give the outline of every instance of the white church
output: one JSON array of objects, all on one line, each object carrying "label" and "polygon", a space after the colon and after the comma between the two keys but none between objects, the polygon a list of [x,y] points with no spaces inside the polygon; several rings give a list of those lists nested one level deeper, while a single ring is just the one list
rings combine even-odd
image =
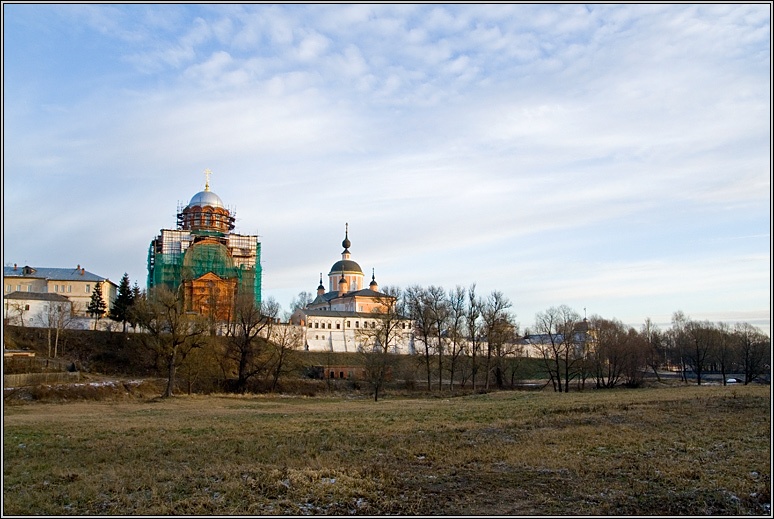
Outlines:
[{"label": "white church", "polygon": [[[387,305],[395,305],[395,298],[380,291],[373,272],[369,285],[365,287],[364,274],[359,264],[351,259],[348,224],[345,228],[345,238],[342,243],[344,249],[341,255],[341,259],[333,264],[328,275],[328,290],[326,291],[321,274],[316,298],[304,308],[296,310],[291,319],[291,323],[302,327],[304,334],[304,349],[311,351],[357,352],[362,343],[362,329],[378,327],[378,314],[387,311]],[[402,319],[399,325],[400,337],[394,348],[394,353],[411,354],[415,353],[412,327],[410,319]]]}]

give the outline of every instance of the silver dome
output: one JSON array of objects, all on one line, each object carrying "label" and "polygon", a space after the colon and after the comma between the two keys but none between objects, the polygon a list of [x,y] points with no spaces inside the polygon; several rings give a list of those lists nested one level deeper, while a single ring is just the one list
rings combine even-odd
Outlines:
[{"label": "silver dome", "polygon": [[197,193],[193,196],[188,206],[189,207],[199,207],[210,206],[214,208],[224,208],[224,205],[220,197],[211,191],[206,190]]}]

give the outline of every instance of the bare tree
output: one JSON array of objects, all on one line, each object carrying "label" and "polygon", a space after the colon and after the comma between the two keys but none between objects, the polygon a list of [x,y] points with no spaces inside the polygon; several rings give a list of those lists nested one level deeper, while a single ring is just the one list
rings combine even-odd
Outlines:
[{"label": "bare tree", "polygon": [[625,326],[619,320],[609,320],[593,315],[591,321],[596,337],[596,346],[592,354],[596,387],[601,388],[613,388],[619,383],[623,375],[625,363],[627,334]]},{"label": "bare tree", "polygon": [[291,300],[290,307],[290,313],[291,313],[298,309],[302,309],[307,307],[315,298],[309,292],[305,291],[301,291],[298,295]]},{"label": "bare tree", "polygon": [[577,343],[576,328],[580,318],[578,313],[565,305],[557,307],[552,307],[536,315],[534,328],[537,333],[536,341],[547,371],[555,391],[560,392],[569,392],[569,382],[576,377],[576,363],[582,359],[585,352],[581,351]]},{"label": "bare tree", "polygon": [[663,366],[666,361],[665,341],[662,333],[655,324],[654,325],[648,316],[642,326],[640,333],[647,344],[646,361],[647,365],[651,368],[658,381],[661,381],[659,371]]},{"label": "bare tree", "polygon": [[672,314],[672,326],[669,332],[668,337],[672,358],[675,364],[679,366],[683,382],[687,382],[687,378],[689,347],[689,340],[686,331],[686,326],[690,319],[680,310]]},{"label": "bare tree", "polygon": [[374,400],[378,401],[379,393],[383,388],[391,373],[396,357],[398,340],[402,337],[403,311],[403,300],[400,289],[385,287],[382,292],[388,296],[380,300],[383,310],[374,310],[368,315],[374,324],[373,327],[364,327],[357,330],[358,352],[362,358],[366,379],[374,393]]},{"label": "bare tree", "polygon": [[70,327],[75,320],[75,316],[73,310],[73,303],[69,301],[49,301],[39,313],[38,319],[47,329],[48,357],[52,357],[52,331],[54,336],[53,351],[53,358],[57,357],[59,352],[59,339],[62,331]]},{"label": "bare tree", "polygon": [[626,334],[623,338],[624,342],[623,372],[624,380],[624,385],[628,387],[638,387],[642,384],[644,377],[644,373],[647,367],[648,344],[643,335],[639,333],[633,328],[629,327]]},{"label": "bare tree", "polygon": [[734,364],[735,354],[734,342],[730,325],[723,322],[718,322],[715,327],[714,348],[712,354],[712,359],[716,365],[715,367],[721,372],[723,385],[727,385],[727,374]]},{"label": "bare tree", "polygon": [[270,389],[273,393],[276,389],[281,375],[287,372],[292,363],[293,353],[301,349],[303,342],[303,332],[302,327],[290,324],[289,319],[289,314],[285,319],[287,324],[274,326],[271,333],[269,349],[270,355],[268,362],[269,368],[272,378]]},{"label": "bare tree", "polygon": [[[488,392],[490,385],[490,373],[492,369],[492,358],[494,353],[498,359],[500,357],[504,342],[513,337],[514,321],[508,310],[511,306],[511,302],[499,291],[492,291],[484,303],[481,311],[483,328],[487,343],[485,369],[485,388]],[[502,387],[502,377],[501,366],[496,365],[496,374],[498,387]]]},{"label": "bare tree", "polygon": [[688,347],[686,350],[686,359],[688,364],[696,375],[697,385],[701,385],[703,374],[708,370],[709,364],[714,347],[716,343],[716,330],[714,325],[708,321],[701,322],[693,321],[688,321],[685,326],[685,332],[687,339]]},{"label": "bare tree", "polygon": [[207,338],[208,328],[206,320],[195,314],[185,312],[180,292],[173,292],[165,285],[159,285],[150,289],[146,296],[141,298],[132,305],[132,319],[148,333],[139,334],[142,341],[162,364],[160,367],[167,373],[167,385],[162,397],[172,397],[175,391],[176,371],[185,361],[187,356],[193,349],[201,347]]},{"label": "bare tree", "polygon": [[458,286],[454,289],[449,291],[447,300],[449,313],[448,318],[448,331],[447,336],[449,343],[449,348],[448,352],[449,358],[448,366],[449,376],[449,389],[453,391],[456,371],[461,354],[465,351],[465,329],[466,307],[466,293],[464,287]]},{"label": "bare tree", "polygon": [[435,346],[434,350],[437,356],[438,364],[438,388],[441,392],[443,381],[443,362],[448,332],[447,328],[448,324],[449,310],[445,291],[442,287],[436,286],[429,286],[425,292],[426,296],[426,302],[431,321],[431,328],[435,335]]},{"label": "bare tree", "polygon": [[739,359],[743,373],[745,378],[744,383],[746,385],[752,382],[767,371],[767,361],[769,361],[771,352],[771,341],[769,337],[751,324],[745,322],[736,324],[733,332]]},{"label": "bare tree", "polygon": [[475,392],[476,388],[476,376],[479,368],[477,356],[480,350],[481,320],[481,314],[483,305],[483,301],[476,294],[476,284],[472,283],[468,289],[467,296],[467,304],[465,318],[465,324],[468,340],[469,348],[468,352],[470,356],[471,363],[470,367],[471,371],[472,387]]},{"label": "bare tree", "polygon": [[24,318],[25,312],[29,311],[29,305],[24,301],[19,301],[11,300],[7,302],[6,311],[6,317],[15,317],[21,327],[25,326]]},{"label": "bare tree", "polygon": [[276,322],[280,309],[279,304],[272,298],[257,304],[251,294],[239,294],[236,299],[231,317],[226,327],[226,356],[236,364],[236,373],[237,377],[233,389],[239,393],[244,393],[250,380],[266,370],[267,359],[265,355],[272,326]]},{"label": "bare tree", "polygon": [[404,299],[413,325],[416,338],[423,344],[423,350],[427,381],[427,390],[431,391],[431,365],[432,347],[431,340],[435,334],[433,327],[434,323],[433,318],[428,302],[428,297],[425,289],[417,285],[408,287],[405,293]]}]

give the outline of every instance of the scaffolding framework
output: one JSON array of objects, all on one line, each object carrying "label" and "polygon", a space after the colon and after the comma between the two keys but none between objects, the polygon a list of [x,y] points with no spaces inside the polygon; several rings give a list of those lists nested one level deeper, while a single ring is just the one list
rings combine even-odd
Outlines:
[{"label": "scaffolding framework", "polygon": [[262,270],[260,262],[261,246],[257,236],[249,235],[229,234],[222,238],[197,234],[184,230],[162,229],[160,234],[151,242],[148,255],[148,288],[164,285],[175,291],[184,283],[200,278],[210,272],[225,280],[236,280],[237,294],[252,294],[257,305],[261,303],[261,286]]}]

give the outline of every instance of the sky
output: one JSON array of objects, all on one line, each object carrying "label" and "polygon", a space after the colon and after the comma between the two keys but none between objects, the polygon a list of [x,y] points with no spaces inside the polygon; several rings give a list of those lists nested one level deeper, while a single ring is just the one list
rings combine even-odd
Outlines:
[{"label": "sky", "polygon": [[561,305],[638,327],[648,318],[666,330],[676,310],[695,320],[749,322],[771,334],[771,4],[140,4],[3,4],[3,263],[43,267],[82,267],[117,283],[124,274],[145,288],[148,246],[162,228],[175,228],[177,211],[205,186],[204,169],[211,169],[210,187],[237,216],[235,233],[258,235],[262,244],[263,294],[287,308],[300,291],[312,292],[340,256],[347,223],[353,259],[383,287],[440,286],[447,290],[475,283],[479,296],[502,291],[523,331],[533,325],[536,313]]}]

